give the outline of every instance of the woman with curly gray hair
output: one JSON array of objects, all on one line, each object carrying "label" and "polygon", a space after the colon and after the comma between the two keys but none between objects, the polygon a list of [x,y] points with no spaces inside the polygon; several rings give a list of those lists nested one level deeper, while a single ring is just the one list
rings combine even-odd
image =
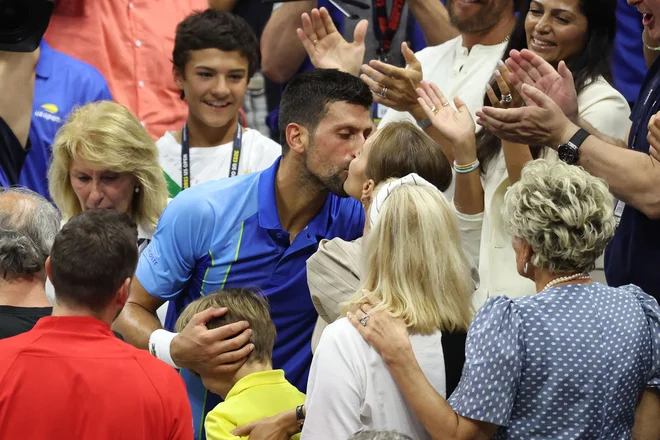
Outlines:
[{"label": "woman with curly gray hair", "polygon": [[[655,300],[633,284],[614,289],[593,281],[588,274],[615,230],[611,198],[605,183],[575,166],[538,160],[525,166],[521,178],[506,194],[503,207],[504,226],[513,237],[518,272],[535,283],[537,295],[519,298],[492,297],[480,309],[470,326],[466,348],[466,360],[460,384],[448,402],[429,386],[414,358],[403,324],[386,313],[374,312],[366,305],[350,320],[371,346],[378,350],[406,399],[433,438],[470,439],[590,438],[611,439],[631,438],[632,429],[648,429],[647,402],[657,402],[657,390],[660,386],[660,308]],[[359,324],[365,313],[370,316],[366,326]],[[656,433],[641,438],[658,438]],[[657,424],[657,412],[650,422]],[[636,406],[641,394],[643,404]]]}]

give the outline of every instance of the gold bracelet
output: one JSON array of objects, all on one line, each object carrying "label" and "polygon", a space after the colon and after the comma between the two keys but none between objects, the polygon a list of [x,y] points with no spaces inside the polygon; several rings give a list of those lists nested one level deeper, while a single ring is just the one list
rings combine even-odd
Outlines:
[{"label": "gold bracelet", "polygon": [[468,164],[462,165],[457,164],[455,160],[454,163],[454,168],[457,170],[467,170],[475,167],[479,162],[478,158],[477,160],[476,158],[473,162]]}]

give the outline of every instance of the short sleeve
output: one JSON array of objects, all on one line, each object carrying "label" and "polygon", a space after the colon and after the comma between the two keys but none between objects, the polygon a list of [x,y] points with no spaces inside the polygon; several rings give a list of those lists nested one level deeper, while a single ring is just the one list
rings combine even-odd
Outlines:
[{"label": "short sleeve", "polygon": [[489,299],[476,315],[469,329],[466,347],[466,360],[461,381],[449,400],[450,404],[457,413],[464,417],[501,426],[508,426],[520,383],[524,346],[522,334],[522,325],[512,300],[504,297],[495,297]]},{"label": "short sleeve", "polygon": [[152,296],[165,300],[172,299],[180,293],[191,276],[197,260],[206,254],[209,246],[210,237],[214,232],[214,219],[217,214],[208,202],[192,194],[194,187],[183,192],[170,202],[161,216],[155,233],[152,240],[140,256],[136,272],[136,277],[142,285]]},{"label": "short sleeve", "polygon": [[237,427],[235,423],[230,420],[222,411],[222,407],[226,402],[221,403],[208,413],[205,419],[204,426],[207,440],[238,440],[240,437],[232,435],[231,431]]},{"label": "short sleeve", "polygon": [[637,286],[631,285],[626,287],[627,290],[632,290],[640,304],[647,320],[652,347],[652,357],[651,368],[647,382],[647,386],[660,389],[660,307],[656,299],[645,293]]}]

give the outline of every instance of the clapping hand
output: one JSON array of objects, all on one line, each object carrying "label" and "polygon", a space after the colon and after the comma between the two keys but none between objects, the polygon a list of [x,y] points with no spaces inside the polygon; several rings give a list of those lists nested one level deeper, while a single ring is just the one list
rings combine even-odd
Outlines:
[{"label": "clapping hand", "polygon": [[649,153],[655,160],[660,162],[660,118],[658,118],[659,112],[652,116],[649,122],[648,127],[648,132],[647,139],[650,145]]},{"label": "clapping hand", "polygon": [[463,101],[459,97],[454,97],[455,110],[435,84],[422,81],[421,88],[417,89],[419,103],[435,128],[438,130],[447,143],[453,147],[455,159],[458,163],[471,163],[476,157],[475,123],[469,110]]},{"label": "clapping hand", "polygon": [[557,70],[540,56],[527,49],[520,51],[512,50],[509,57],[506,61],[506,65],[512,73],[510,77],[512,82],[520,92],[521,84],[528,84],[539,90],[549,97],[560,107],[562,111],[573,123],[577,123],[579,117],[577,95],[572,74],[564,62],[560,62]]},{"label": "clapping hand", "polygon": [[297,28],[297,34],[308,54],[313,65],[318,68],[337,69],[350,73],[356,76],[359,74],[365,52],[365,38],[368,24],[367,20],[361,20],[356,27],[354,33],[354,41],[350,43],[346,41],[336,28],[329,13],[326,8],[312,9],[311,16],[306,13],[302,14],[303,29]]},{"label": "clapping hand", "polygon": [[486,92],[492,106],[498,108],[512,108],[524,106],[525,103],[516,87],[512,73],[502,61],[499,61],[497,69],[495,71],[494,75],[500,92],[501,98],[498,99],[496,93],[489,83],[487,85]]},{"label": "clapping hand", "polygon": [[407,64],[405,68],[398,67],[376,60],[371,60],[368,65],[363,65],[361,78],[370,88],[373,94],[375,102],[400,111],[411,111],[418,107],[416,90],[423,78],[421,64],[405,41],[401,47],[402,53]]}]

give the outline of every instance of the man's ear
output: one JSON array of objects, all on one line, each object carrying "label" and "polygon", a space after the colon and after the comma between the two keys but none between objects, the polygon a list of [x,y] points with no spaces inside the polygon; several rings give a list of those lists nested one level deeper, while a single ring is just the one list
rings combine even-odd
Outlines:
[{"label": "man's ear", "polygon": [[309,133],[307,129],[301,125],[294,123],[289,123],[286,128],[286,140],[290,150],[294,151],[298,154],[302,155],[309,145]]},{"label": "man's ear", "polygon": [[115,301],[119,306],[123,308],[127,301],[130,291],[131,282],[131,278],[126,278],[126,279],[117,292],[115,297]]}]

